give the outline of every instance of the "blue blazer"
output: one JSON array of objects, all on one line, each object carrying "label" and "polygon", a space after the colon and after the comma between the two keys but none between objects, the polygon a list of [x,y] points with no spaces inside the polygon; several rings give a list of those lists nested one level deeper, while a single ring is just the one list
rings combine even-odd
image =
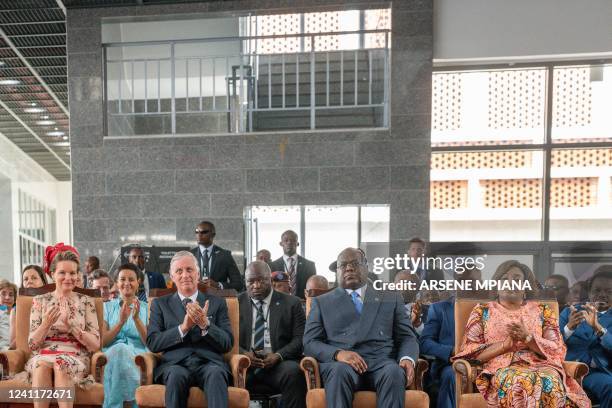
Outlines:
[{"label": "blue blazer", "polygon": [[607,333],[601,337],[597,336],[592,328],[585,322],[580,323],[569,338],[565,338],[564,329],[569,320],[570,307],[564,309],[560,316],[559,323],[560,330],[567,346],[566,360],[573,361],[580,361],[590,366],[592,361],[602,370],[612,375],[612,309],[610,309],[604,314],[598,317],[599,323],[607,329]]},{"label": "blue blazer", "polygon": [[356,352],[361,355],[372,370],[391,359],[397,361],[405,356],[412,358],[416,364],[419,351],[417,340],[408,318],[405,313],[403,300],[398,292],[377,291],[369,284],[366,290],[361,317],[357,313],[351,298],[344,289],[338,288],[312,299],[311,309],[306,324],[304,336],[304,354],[315,358],[322,363],[332,363],[335,352],[342,349]]},{"label": "blue blazer", "polygon": [[197,300],[198,304],[203,307],[206,300],[210,301],[208,310],[210,326],[207,333],[203,336],[200,328],[195,325],[182,339],[178,327],[184,320],[186,312],[177,293],[175,293],[157,298],[152,301],[148,327],[146,344],[150,351],[157,353],[162,353],[160,364],[154,369],[154,377],[156,381],[163,376],[165,370],[191,356],[195,355],[206,361],[213,361],[230,372],[224,361],[223,353],[228,352],[232,347],[234,341],[225,300],[198,291]]},{"label": "blue blazer", "polygon": [[436,358],[431,367],[431,375],[435,378],[443,367],[450,365],[449,361],[454,345],[454,339],[455,335],[454,326],[454,303],[455,299],[454,296],[446,300],[432,304],[429,308],[423,331],[420,337],[420,342],[421,354],[432,356]]},{"label": "blue blazer", "polygon": [[149,284],[149,288],[152,289],[162,289],[167,288],[165,279],[161,273],[152,271],[145,270]]}]

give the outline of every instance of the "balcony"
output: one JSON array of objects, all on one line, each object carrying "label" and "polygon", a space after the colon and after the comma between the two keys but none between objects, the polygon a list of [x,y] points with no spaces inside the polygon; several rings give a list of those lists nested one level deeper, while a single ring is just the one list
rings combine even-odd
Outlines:
[{"label": "balcony", "polygon": [[[378,128],[388,126],[389,29],[340,32],[258,36],[109,44],[105,44],[105,123],[107,136],[215,134],[346,128]],[[256,42],[275,41],[292,41],[303,44],[299,52],[257,52]],[[351,49],[333,49],[325,38],[370,38],[356,42]],[[324,43],[324,49],[318,50],[316,46]]]}]

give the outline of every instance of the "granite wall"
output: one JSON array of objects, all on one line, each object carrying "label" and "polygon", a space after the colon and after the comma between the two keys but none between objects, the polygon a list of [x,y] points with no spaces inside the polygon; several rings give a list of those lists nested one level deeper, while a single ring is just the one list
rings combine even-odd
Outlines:
[{"label": "granite wall", "polygon": [[113,251],[126,242],[138,241],[154,245],[194,244],[194,225],[204,217],[217,223],[217,242],[240,255],[243,250],[243,207],[248,205],[387,204],[391,205],[390,252],[404,251],[409,238],[416,235],[427,237],[429,230],[429,189],[433,0],[403,0],[392,3],[391,115],[389,128],[345,131],[296,131],[283,133],[182,137],[112,139],[103,137],[103,66],[101,42],[101,20],[106,17],[208,13],[212,16],[230,12],[255,10],[276,12],[317,11],[341,8],[388,7],[388,2],[337,0],[326,1],[312,0],[248,0],[150,6],[69,9],[67,16],[69,95],[74,229],[74,242],[84,255],[99,255],[105,264],[113,260]]}]

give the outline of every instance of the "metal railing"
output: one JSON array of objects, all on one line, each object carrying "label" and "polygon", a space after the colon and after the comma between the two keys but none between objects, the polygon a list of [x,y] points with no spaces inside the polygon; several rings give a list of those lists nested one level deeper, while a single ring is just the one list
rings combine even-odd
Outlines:
[{"label": "metal railing", "polygon": [[[124,132],[114,130],[111,123],[150,117],[161,118],[166,130],[151,133],[202,133],[197,131],[185,131],[185,123],[194,119],[194,115],[226,115],[223,130],[218,119],[216,131],[236,133],[258,131],[257,121],[270,120],[270,112],[304,112],[303,122],[311,129],[317,128],[317,114],[322,110],[358,109],[371,108],[373,116],[378,115],[377,123],[384,128],[388,125],[389,83],[389,30],[361,30],[353,31],[265,36],[233,37],[105,44],[105,95],[107,135]],[[293,52],[271,53],[244,52],[210,55],[198,55],[189,49],[200,46],[218,46],[224,43],[243,49],[257,40],[290,38],[302,37],[311,41],[301,41],[301,50]],[[376,36],[375,47],[357,48],[365,41],[358,41],[354,49],[316,50],[317,37],[326,36],[357,36]],[[163,51],[165,55],[150,56],[142,46],[156,46],[156,52]],[[130,47],[141,47],[137,50],[145,56],[122,56],[129,53]],[[109,53],[122,55],[111,59]]]}]

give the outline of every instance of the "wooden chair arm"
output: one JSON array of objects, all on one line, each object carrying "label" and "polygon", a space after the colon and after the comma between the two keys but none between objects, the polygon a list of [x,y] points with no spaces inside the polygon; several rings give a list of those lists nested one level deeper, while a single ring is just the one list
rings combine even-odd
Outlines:
[{"label": "wooden chair arm", "polygon": [[0,364],[2,364],[4,376],[11,375],[18,373],[24,370],[24,368],[26,361],[26,357],[25,353],[21,350],[8,350],[0,353]]},{"label": "wooden chair arm", "polygon": [[249,358],[245,355],[241,354],[235,354],[230,357],[229,363],[233,378],[234,382],[234,387],[241,388],[246,388],[246,380],[247,370],[250,366],[251,363]]},{"label": "wooden chair arm", "polygon": [[101,351],[97,351],[92,355],[91,360],[91,366],[90,371],[94,378],[96,382],[103,384],[104,380],[104,367],[107,363],[107,358],[105,354]]},{"label": "wooden chair arm", "polygon": [[588,366],[582,362],[568,361],[563,361],[563,367],[567,375],[572,377],[579,382],[580,385],[582,385],[582,381],[584,377],[588,374],[589,370]]},{"label": "wooden chair arm", "polygon": [[471,364],[467,360],[461,359],[457,359],[452,365],[453,369],[456,374],[456,394],[457,396],[468,393],[473,393],[473,384],[476,377],[476,370],[472,368]]},{"label": "wooden chair arm", "polygon": [[408,384],[408,389],[415,390],[423,391],[424,377],[426,373],[429,369],[429,364],[427,360],[419,358],[416,365],[415,370],[415,376],[414,380],[412,384]]},{"label": "wooden chair arm", "polygon": [[308,391],[314,389],[321,388],[321,383],[319,367],[319,363],[315,358],[311,357],[304,357],[300,363],[300,367],[304,373],[306,381]]},{"label": "wooden chair arm", "polygon": [[140,368],[141,374],[141,385],[149,385],[153,384],[153,371],[161,355],[155,353],[147,352],[135,356],[135,361],[136,365]]}]

